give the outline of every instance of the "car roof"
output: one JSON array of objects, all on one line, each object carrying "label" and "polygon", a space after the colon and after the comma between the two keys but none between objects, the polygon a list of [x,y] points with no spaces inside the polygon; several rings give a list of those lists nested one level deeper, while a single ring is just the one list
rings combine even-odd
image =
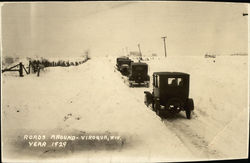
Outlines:
[{"label": "car roof", "polygon": [[134,62],[130,65],[149,65],[147,63],[139,62]]},{"label": "car roof", "polygon": [[129,59],[129,57],[125,56],[121,56],[116,59]]},{"label": "car roof", "polygon": [[189,76],[189,74],[181,72],[154,72],[153,75],[158,75],[163,76],[167,75],[168,76]]},{"label": "car roof", "polygon": [[131,59],[127,57],[128,58],[124,58],[120,57],[122,58],[117,58],[117,61],[133,61]]}]

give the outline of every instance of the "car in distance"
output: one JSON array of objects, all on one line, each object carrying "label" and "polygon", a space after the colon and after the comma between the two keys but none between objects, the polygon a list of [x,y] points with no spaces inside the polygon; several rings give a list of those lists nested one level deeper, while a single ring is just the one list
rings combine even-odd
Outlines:
[{"label": "car in distance", "polygon": [[148,74],[148,64],[140,62],[138,62],[134,63],[136,62],[132,63],[131,64],[129,72],[128,81],[129,79],[129,86],[132,87],[136,84],[137,85],[146,85],[146,87],[149,87],[150,77]]},{"label": "car in distance", "polygon": [[118,57],[116,61],[117,61],[116,63],[116,67],[118,71],[120,71],[123,75],[127,75],[129,74],[129,70],[130,66],[133,61],[130,59],[128,58],[130,57],[123,56],[122,57]]}]

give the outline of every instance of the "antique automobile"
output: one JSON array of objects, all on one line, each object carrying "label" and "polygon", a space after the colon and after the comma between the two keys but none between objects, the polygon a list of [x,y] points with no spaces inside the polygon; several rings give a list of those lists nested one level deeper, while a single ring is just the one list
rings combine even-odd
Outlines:
[{"label": "antique automobile", "polygon": [[133,61],[127,57],[125,56],[117,58],[116,68],[124,75],[128,75],[129,74],[129,70],[130,66]]},{"label": "antique automobile", "polygon": [[154,72],[153,75],[153,92],[151,93],[147,91],[144,91],[145,95],[145,103],[147,106],[151,104],[153,109],[156,113],[158,115],[162,118],[163,116],[167,111],[171,113],[178,113],[181,111],[185,111],[187,119],[191,119],[191,113],[194,109],[194,104],[193,99],[189,98],[189,87],[190,75],[185,73],[177,72]]},{"label": "antique automobile", "polygon": [[137,85],[146,85],[146,87],[149,87],[149,84],[150,78],[148,74],[148,64],[140,62],[136,62],[138,63],[131,63],[130,70],[128,71],[130,71],[128,79],[129,79],[129,83],[130,87],[132,87],[136,84]]}]

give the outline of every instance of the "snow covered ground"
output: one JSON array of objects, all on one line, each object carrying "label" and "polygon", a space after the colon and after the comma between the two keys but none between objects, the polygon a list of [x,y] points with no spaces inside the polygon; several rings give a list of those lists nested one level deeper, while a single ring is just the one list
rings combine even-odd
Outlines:
[{"label": "snow covered ground", "polygon": [[[2,75],[2,96],[3,150],[3,161],[28,160],[45,160],[62,159],[66,161],[74,160],[89,161],[105,161],[109,162],[124,161],[138,161],[143,162],[215,159],[246,158],[248,153],[248,57],[221,57],[213,58],[194,57],[154,58],[147,62],[150,67],[150,75],[156,71],[178,71],[190,73],[191,77],[190,86],[190,97],[194,99],[195,109],[191,120],[186,120],[184,112],[163,121],[151,110],[144,105],[144,92],[153,88],[129,88],[124,82],[120,73],[114,70],[115,57],[96,57],[79,66],[67,67],[51,67],[40,73],[40,78],[33,74],[21,78],[13,73],[7,72]],[[23,134],[68,134],[77,135],[83,132],[90,133],[106,133],[119,134],[125,141],[124,146],[114,150],[101,150],[97,148],[88,150],[83,147],[73,151],[67,148],[63,151],[46,152],[45,148],[30,151],[24,148]]]},{"label": "snow covered ground", "polygon": [[190,97],[194,98],[195,105],[195,109],[192,121],[186,121],[184,114],[174,119],[165,120],[164,122],[168,128],[175,132],[178,136],[189,148],[193,153],[200,157],[212,159],[215,158],[243,158],[247,156],[248,152],[248,101],[248,61],[247,57],[224,57],[220,56],[215,59],[211,58],[191,57],[182,57],[182,61],[178,61],[180,58],[175,58],[159,62],[159,61],[150,62],[151,72],[155,71],[166,70],[186,72],[191,74],[190,91]]}]

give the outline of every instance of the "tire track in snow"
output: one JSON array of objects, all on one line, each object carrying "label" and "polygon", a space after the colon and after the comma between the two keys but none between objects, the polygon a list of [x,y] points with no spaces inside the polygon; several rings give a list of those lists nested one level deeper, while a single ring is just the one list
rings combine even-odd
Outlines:
[{"label": "tire track in snow", "polygon": [[[205,140],[205,138],[201,136],[199,136],[196,132],[192,130],[190,126],[185,123],[186,119],[184,121],[178,121],[178,119],[175,121],[165,119],[161,121],[166,125],[167,128],[171,130],[190,151],[195,155],[201,158],[221,158],[221,155],[216,150],[212,150],[208,148],[209,144],[209,142]],[[152,89],[150,84],[150,88],[142,87],[138,87],[130,88],[129,86],[127,77],[122,76],[119,72],[120,71],[116,71],[117,75],[120,75],[121,81],[122,82],[126,85],[131,93],[131,94],[136,101],[142,103],[144,102],[142,96],[144,96],[143,92],[145,91],[149,91]],[[197,121],[197,123],[202,123],[201,121]],[[149,108],[145,106],[146,109],[151,109]],[[197,118],[197,115],[193,115],[196,116]],[[198,119],[193,119],[196,120]]]},{"label": "tire track in snow", "polygon": [[[206,140],[206,138],[200,135],[194,130],[191,128],[196,127],[191,123],[184,122],[189,120],[183,119],[185,120],[177,120],[179,119],[170,120],[166,119],[162,121],[166,126],[167,127],[176,134],[176,135],[186,146],[193,154],[202,159],[210,159],[221,158],[223,157],[222,154],[217,151],[218,150],[210,149],[209,146],[210,142]],[[196,122],[195,123],[195,124],[199,124],[204,123],[196,118],[193,119],[190,119]]]},{"label": "tire track in snow", "polygon": [[[206,138],[200,135],[197,132],[191,128],[196,126],[192,126],[192,123],[187,123],[189,120],[188,120],[181,115],[177,114],[175,119],[163,119],[162,121],[169,130],[172,131],[175,136],[189,149],[192,154],[198,158],[202,159],[208,159],[221,158],[222,156],[218,151],[211,149],[209,149],[209,146],[210,142],[206,140]],[[125,85],[133,98],[139,103],[145,104],[144,103],[144,91],[150,91],[152,90],[152,86],[151,84],[149,88],[143,87],[136,87],[130,88],[129,86],[127,77],[121,75],[119,71],[115,70],[116,75],[118,76]],[[198,115],[194,113],[193,118],[191,121],[196,121],[195,124],[205,123],[204,122],[197,119]],[[178,117],[182,117],[185,119],[178,119]],[[149,108],[145,106],[145,109],[151,109]],[[153,113],[152,109],[151,110]]]}]

